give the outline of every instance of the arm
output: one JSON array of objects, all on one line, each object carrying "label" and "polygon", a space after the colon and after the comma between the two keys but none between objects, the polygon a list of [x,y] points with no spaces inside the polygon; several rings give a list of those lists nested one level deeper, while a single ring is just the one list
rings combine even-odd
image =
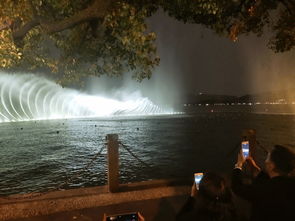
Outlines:
[{"label": "arm", "polygon": [[252,170],[254,177],[257,177],[254,179],[259,181],[260,177],[261,176],[257,174],[260,172],[260,168],[259,168],[254,160],[250,157],[249,157],[245,159],[242,153],[242,149],[240,149],[240,150],[237,157],[237,162],[235,165],[235,169],[233,170],[232,177],[232,181],[231,186],[234,193],[240,197],[246,200],[251,201],[256,200],[254,199],[258,197],[259,192],[260,191],[256,188],[260,186],[254,184],[260,182],[255,182],[252,184],[245,184],[243,181],[243,177],[244,175],[242,169],[244,164],[247,162],[248,165]]},{"label": "arm", "polygon": [[181,220],[181,219],[183,216],[184,215],[192,211],[194,207],[195,201],[194,197],[192,197],[190,196],[187,200],[183,207],[181,209],[177,214],[176,216],[176,220]]},{"label": "arm", "polygon": [[231,186],[234,193],[240,197],[244,199],[249,201],[253,201],[255,199],[256,193],[255,189],[253,185],[245,184],[243,182],[243,173],[241,169],[237,168],[233,169],[232,178]]},{"label": "arm", "polygon": [[254,180],[253,183],[254,185],[258,184],[257,185],[261,184],[262,186],[263,182],[265,182],[270,179],[270,178],[267,173],[266,173],[262,171],[260,171]]},{"label": "arm", "polygon": [[197,194],[198,190],[195,183],[192,186],[190,197],[189,197],[184,205],[181,209],[177,214],[176,216],[176,220],[181,220],[182,216],[192,211],[194,207],[195,201],[195,197]]}]

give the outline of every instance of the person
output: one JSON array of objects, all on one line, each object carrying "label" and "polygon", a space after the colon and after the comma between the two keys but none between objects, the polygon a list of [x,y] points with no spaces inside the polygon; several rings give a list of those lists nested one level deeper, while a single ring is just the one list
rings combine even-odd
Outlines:
[{"label": "person", "polygon": [[[250,218],[251,221],[260,221],[283,220],[281,221],[295,220],[295,178],[289,175],[294,171],[295,154],[289,148],[279,145],[275,145],[273,150],[269,153],[265,162],[265,172],[262,171],[251,156],[245,159],[241,151],[238,155],[238,159],[232,175],[232,191],[238,196],[250,202],[252,206],[252,210]],[[243,170],[243,166],[246,161],[253,173],[254,178],[251,184],[246,184],[243,180],[245,173]]]},{"label": "person", "polygon": [[176,221],[187,220],[210,221],[236,221],[237,218],[234,206],[232,201],[232,197],[231,192],[227,186],[224,178],[212,172],[205,173],[197,188],[195,181],[192,187],[191,194],[189,198],[179,212],[176,217]]}]

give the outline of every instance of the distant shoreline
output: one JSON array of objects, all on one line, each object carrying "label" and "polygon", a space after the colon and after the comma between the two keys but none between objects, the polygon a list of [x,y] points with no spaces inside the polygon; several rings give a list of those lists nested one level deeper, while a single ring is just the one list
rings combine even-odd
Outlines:
[{"label": "distant shoreline", "polygon": [[196,104],[194,105],[190,104],[192,105],[187,105],[182,107],[183,112],[189,114],[193,113],[222,112],[236,112],[245,113],[266,114],[274,114],[291,115],[295,114],[295,104],[251,104],[253,105],[245,104],[228,105],[212,104],[201,104],[203,105]]}]

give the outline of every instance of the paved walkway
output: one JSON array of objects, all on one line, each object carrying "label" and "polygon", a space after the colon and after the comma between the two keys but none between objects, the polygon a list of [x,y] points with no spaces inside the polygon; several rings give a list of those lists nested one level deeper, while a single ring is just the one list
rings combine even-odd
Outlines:
[{"label": "paved walkway", "polygon": [[[134,212],[140,211],[147,221],[174,221],[177,213],[184,204],[190,192],[191,187],[187,181],[180,183],[176,181],[158,180],[121,185],[119,193],[109,193],[106,186],[88,188],[84,188],[62,191],[51,192],[40,196],[27,199],[19,199],[20,196],[11,196],[11,199],[0,198],[0,220],[19,221],[101,221],[104,213],[108,215],[115,214]],[[245,220],[249,213],[249,206],[244,202],[235,197],[238,213]]]},{"label": "paved walkway", "polygon": [[120,204],[115,204],[107,206],[89,208],[77,210],[74,210],[66,212],[62,212],[44,216],[38,216],[30,218],[14,219],[14,221],[55,221],[53,220],[62,221],[101,221],[104,213],[109,214],[117,214],[129,212],[140,211],[145,218],[146,221],[165,221],[163,220],[171,221],[175,220],[175,216],[180,207],[181,207],[187,198],[184,196],[179,196],[175,197],[163,197],[165,198],[147,200],[137,201]]},{"label": "paved walkway", "polygon": [[34,221],[57,220],[93,220],[98,221],[102,220],[103,214],[113,214],[140,211],[147,220],[174,220],[175,215],[179,210],[187,198],[190,191],[190,185],[177,185],[170,181],[147,181],[144,182],[122,185],[119,193],[108,193],[106,186],[53,192],[30,199],[18,199],[19,196],[15,196],[16,199],[0,199],[0,220],[30,220]]}]

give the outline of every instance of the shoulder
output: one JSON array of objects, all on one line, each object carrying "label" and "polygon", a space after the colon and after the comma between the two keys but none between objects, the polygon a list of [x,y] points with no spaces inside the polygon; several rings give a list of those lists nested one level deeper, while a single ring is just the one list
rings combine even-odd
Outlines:
[{"label": "shoulder", "polygon": [[295,184],[295,177],[281,176],[277,176],[279,177],[275,177],[271,179],[272,181],[278,183],[282,183],[280,184],[284,183],[288,185],[289,184]]},{"label": "shoulder", "polygon": [[286,184],[294,188],[295,186],[295,177],[286,177],[284,182],[286,182]]},{"label": "shoulder", "polygon": [[276,177],[271,179],[271,182],[273,186],[275,186],[284,191],[288,191],[295,192],[295,187],[294,189],[295,183],[295,178],[293,177],[285,177],[281,176],[283,177]]}]

